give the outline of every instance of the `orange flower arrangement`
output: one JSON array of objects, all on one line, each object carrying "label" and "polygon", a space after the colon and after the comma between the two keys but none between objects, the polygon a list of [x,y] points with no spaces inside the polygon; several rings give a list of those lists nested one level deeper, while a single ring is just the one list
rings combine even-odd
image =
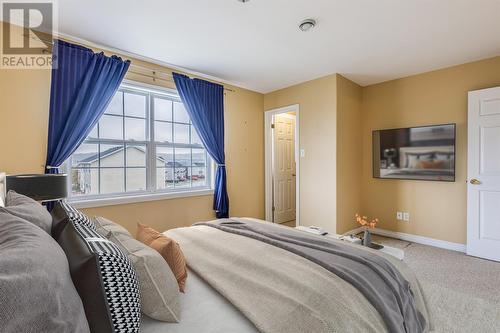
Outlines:
[{"label": "orange flower arrangement", "polygon": [[377,218],[372,219],[369,223],[368,221],[368,217],[366,216],[362,216],[358,214],[355,214],[356,221],[362,226],[370,228],[375,228],[377,224],[379,221],[379,219]]}]

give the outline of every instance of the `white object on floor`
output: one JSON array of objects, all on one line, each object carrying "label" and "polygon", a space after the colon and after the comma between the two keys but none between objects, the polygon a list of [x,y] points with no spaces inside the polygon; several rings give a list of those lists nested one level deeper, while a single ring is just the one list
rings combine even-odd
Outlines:
[{"label": "white object on floor", "polygon": [[379,251],[390,255],[400,260],[404,260],[404,252],[402,249],[391,247],[386,245],[382,245],[384,246],[383,248],[378,250]]},{"label": "white object on floor", "polygon": [[500,155],[497,150],[500,145],[500,87],[468,92],[468,166],[467,203],[467,254],[500,262],[500,225],[499,221],[500,211]]},{"label": "white object on floor", "polygon": [[[314,226],[308,226],[310,227],[304,226],[298,226],[294,228],[301,231],[303,231],[317,235],[318,235],[327,236],[325,235],[332,236],[328,232],[321,228]],[[338,238],[341,236],[339,235],[334,234],[334,236],[332,237]]]},{"label": "white object on floor", "polygon": [[362,243],[361,239],[351,234],[349,235],[345,235],[340,237],[339,239],[345,241],[356,244],[360,244]]}]

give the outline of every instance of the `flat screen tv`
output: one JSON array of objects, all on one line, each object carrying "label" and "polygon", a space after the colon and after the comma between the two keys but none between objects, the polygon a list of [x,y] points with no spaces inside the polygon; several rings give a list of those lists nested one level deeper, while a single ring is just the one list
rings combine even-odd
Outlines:
[{"label": "flat screen tv", "polygon": [[373,131],[373,174],[374,178],[443,181],[455,182],[455,146],[456,128],[455,124],[444,124],[442,125],[423,126],[417,127],[380,130]]}]

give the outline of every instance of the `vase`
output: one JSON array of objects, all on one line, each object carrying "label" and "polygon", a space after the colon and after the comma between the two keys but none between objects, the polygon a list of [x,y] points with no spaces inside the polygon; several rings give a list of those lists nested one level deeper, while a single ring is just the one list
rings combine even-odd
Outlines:
[{"label": "vase", "polygon": [[369,230],[365,230],[364,233],[363,242],[363,246],[365,246],[370,247],[372,243],[371,240],[371,232]]}]

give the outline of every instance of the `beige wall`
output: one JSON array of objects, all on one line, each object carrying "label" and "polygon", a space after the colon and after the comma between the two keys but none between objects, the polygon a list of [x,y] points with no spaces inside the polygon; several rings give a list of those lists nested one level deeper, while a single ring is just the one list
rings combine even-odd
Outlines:
[{"label": "beige wall", "polygon": [[50,73],[45,70],[0,70],[0,170],[10,173],[38,173],[42,171],[46,155],[49,95],[50,91]]},{"label": "beige wall", "polygon": [[[0,70],[0,169],[10,174],[23,173],[42,173],[46,154],[49,99],[50,89],[50,70]],[[264,95],[236,87],[230,87],[235,92],[227,91],[225,96],[226,158],[228,177],[231,215],[264,218],[264,189],[263,116],[262,109]],[[115,220],[135,233],[135,224],[140,221],[162,230],[179,226],[185,226],[197,221],[210,219],[214,217],[212,209],[212,195],[177,199],[85,209],[91,215],[101,215]],[[126,79],[173,88],[172,82],[158,80],[154,82],[149,78],[134,74],[127,74]],[[138,64],[163,71],[170,69],[132,59],[133,64]]]},{"label": "beige wall", "polygon": [[336,74],[307,82],[270,93],[264,96],[264,110],[269,110],[296,104],[300,105],[299,118],[299,132],[300,148],[305,150],[305,157],[300,158],[300,224],[305,225],[316,225],[331,231],[336,229],[336,134],[337,130],[336,123]]},{"label": "beige wall", "polygon": [[362,88],[358,85],[340,75],[337,75],[337,225],[336,229],[337,233],[341,234],[358,227],[354,219],[354,215],[361,212],[361,175],[363,155],[362,151],[361,118],[361,104]]},{"label": "beige wall", "polygon": [[[50,70],[12,70],[0,69],[0,170],[8,173],[37,173],[42,172],[45,162],[47,142],[48,108],[50,93]],[[23,37],[24,32],[22,28],[17,26],[12,26],[10,37],[19,43]],[[5,23],[0,21],[0,33],[3,33]]]},{"label": "beige wall", "polygon": [[[267,94],[264,98],[264,109],[268,110],[294,104],[300,104],[300,146],[306,150],[306,157],[301,159],[301,224],[306,225],[315,225],[342,233],[357,227],[353,219],[354,212],[380,218],[380,228],[460,243],[466,243],[466,197],[467,91],[500,85],[500,57],[485,60],[444,69],[361,88],[338,74],[304,83]],[[374,129],[415,126],[442,123],[457,123],[457,150],[456,183],[399,180],[381,180],[372,178],[372,161],[371,134]],[[396,222],[395,215],[397,210],[410,212],[411,218],[409,223]],[[322,175],[322,167],[333,175],[329,178]]]},{"label": "beige wall", "polygon": [[[466,203],[467,115],[467,91],[491,87],[500,85],[500,57],[494,58],[391,81],[363,88],[362,107],[363,160],[362,181],[362,200],[363,214],[379,217],[381,221],[379,227],[390,230],[397,231],[459,243],[466,243]],[[372,178],[372,159],[371,134],[372,130],[379,129],[433,124],[457,123],[456,183],[400,180],[381,180]],[[395,216],[397,210],[410,211],[411,219],[409,223],[396,222]]]}]

